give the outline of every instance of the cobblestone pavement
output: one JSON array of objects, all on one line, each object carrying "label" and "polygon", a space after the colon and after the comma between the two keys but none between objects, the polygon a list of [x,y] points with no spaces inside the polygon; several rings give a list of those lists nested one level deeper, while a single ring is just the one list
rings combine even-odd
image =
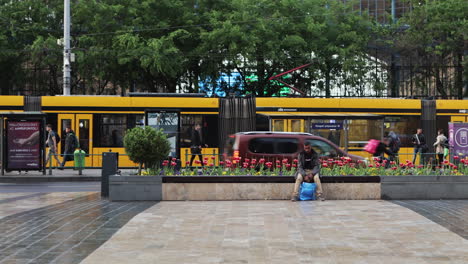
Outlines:
[{"label": "cobblestone pavement", "polygon": [[135,217],[109,240],[85,259],[82,263],[254,263],[377,263],[468,263],[468,240],[463,238],[417,213],[391,202],[390,201],[346,201],[302,202],[292,203],[288,201],[212,201],[194,202],[161,202]]},{"label": "cobblestone pavement", "polygon": [[[101,199],[98,193],[12,193],[0,195],[0,263],[78,263],[96,249],[132,218],[136,215],[155,204],[154,202],[131,203],[127,202],[111,202]],[[13,211],[8,209],[13,207]]]},{"label": "cobblestone pavement", "polygon": [[412,210],[445,227],[455,233],[468,240],[468,200],[431,200],[419,201],[405,200],[403,201],[393,201],[397,204],[403,206]]}]

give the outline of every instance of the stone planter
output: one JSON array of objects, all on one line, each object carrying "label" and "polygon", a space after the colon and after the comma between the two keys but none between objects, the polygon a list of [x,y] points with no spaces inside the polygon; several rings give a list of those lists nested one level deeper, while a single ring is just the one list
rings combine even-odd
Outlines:
[{"label": "stone planter", "polygon": [[[295,180],[293,176],[163,176],[163,200],[183,201],[204,200],[290,200]],[[380,190],[380,177],[376,176],[324,176],[322,179],[322,185],[327,199],[332,200],[350,199],[354,200],[373,199],[380,199],[381,195]]]},{"label": "stone planter", "polygon": [[419,199],[423,200],[454,199],[468,199],[468,176],[381,176],[381,187],[382,199],[392,200],[395,199]]},{"label": "stone planter", "polygon": [[162,176],[109,176],[109,200],[114,201],[158,201],[162,200]]}]

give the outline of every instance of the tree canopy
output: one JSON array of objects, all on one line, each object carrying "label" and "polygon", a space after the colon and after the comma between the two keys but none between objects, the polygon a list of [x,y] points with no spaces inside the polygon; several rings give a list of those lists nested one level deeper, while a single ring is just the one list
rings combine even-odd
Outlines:
[{"label": "tree canopy", "polygon": [[[383,83],[388,81],[386,75],[371,74],[371,69],[378,67],[389,69],[390,62],[369,53],[369,43],[378,39],[392,37],[391,49],[402,56],[416,52],[418,57],[430,58],[432,65],[439,65],[449,58],[454,58],[462,70],[457,73],[457,87],[463,86],[463,70],[467,66],[463,53],[466,48],[467,6],[464,0],[430,1],[413,1],[414,11],[402,18],[394,29],[406,27],[404,32],[396,34],[355,9],[354,1],[308,0],[299,1],[235,0],[220,1],[204,0],[71,0],[71,18],[72,51],[77,59],[72,64],[72,94],[121,94],[130,91],[167,92],[199,92],[202,86],[222,89],[227,92],[253,93],[257,96],[272,96],[284,86],[280,83],[268,80],[271,76],[308,63],[312,65],[289,75],[286,82],[309,95],[333,96],[333,89],[343,89],[342,95],[361,96],[372,91],[381,92]],[[0,0],[0,88],[2,94],[18,94],[52,95],[62,93],[62,48],[57,41],[63,37],[63,0],[38,1],[34,0],[11,1]],[[237,73],[234,83],[219,82],[220,76]],[[448,87],[441,86],[436,89],[442,96]],[[421,73],[437,77],[433,66],[430,72]]]}]

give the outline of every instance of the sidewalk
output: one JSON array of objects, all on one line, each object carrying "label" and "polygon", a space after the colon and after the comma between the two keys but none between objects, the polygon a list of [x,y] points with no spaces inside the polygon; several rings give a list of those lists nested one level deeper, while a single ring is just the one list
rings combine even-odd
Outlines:
[{"label": "sidewalk", "polygon": [[[4,176],[0,176],[0,183],[19,183],[42,182],[56,182],[79,181],[101,181],[101,177],[102,169],[85,169],[82,171],[82,175],[79,175],[79,171],[71,169],[58,170],[60,169],[52,169],[52,175],[49,175],[49,169],[46,170],[46,175],[39,171],[27,171],[29,172],[22,171],[20,174],[18,171],[6,172]],[[121,169],[121,173],[129,174],[136,171],[135,169]]]}]

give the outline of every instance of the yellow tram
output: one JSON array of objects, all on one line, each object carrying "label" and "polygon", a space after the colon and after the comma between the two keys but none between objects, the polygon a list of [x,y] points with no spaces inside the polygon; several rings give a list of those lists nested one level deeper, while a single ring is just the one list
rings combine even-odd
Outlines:
[{"label": "yellow tram", "polygon": [[[363,156],[369,156],[361,151],[365,143],[372,138],[381,139],[388,131],[394,131],[399,135],[402,142],[400,159],[412,159],[412,149],[410,138],[417,128],[426,126],[425,136],[435,135],[436,128],[447,128],[449,122],[468,122],[468,101],[460,100],[431,100],[428,108],[425,100],[408,99],[320,98],[256,98],[257,130],[297,132],[309,132],[326,138],[351,153]],[[208,147],[203,149],[203,154],[215,156],[218,163],[220,150],[218,122],[219,98],[172,96],[134,97],[106,96],[75,96],[43,96],[39,98],[40,111],[47,114],[47,120],[60,134],[69,125],[76,133],[82,147],[89,155],[86,159],[86,167],[101,167],[101,154],[110,150],[119,153],[119,166],[124,167],[136,166],[128,158],[123,147],[123,135],[127,129],[143,125],[151,121],[148,117],[148,113],[163,113],[170,112],[177,113],[178,119],[176,131],[177,136],[174,143],[177,148],[177,154],[184,166],[190,155],[190,134],[193,124],[198,123],[203,127],[202,134]],[[26,108],[24,96],[0,96],[0,111],[24,111]],[[436,139],[428,137],[428,144]]]}]

